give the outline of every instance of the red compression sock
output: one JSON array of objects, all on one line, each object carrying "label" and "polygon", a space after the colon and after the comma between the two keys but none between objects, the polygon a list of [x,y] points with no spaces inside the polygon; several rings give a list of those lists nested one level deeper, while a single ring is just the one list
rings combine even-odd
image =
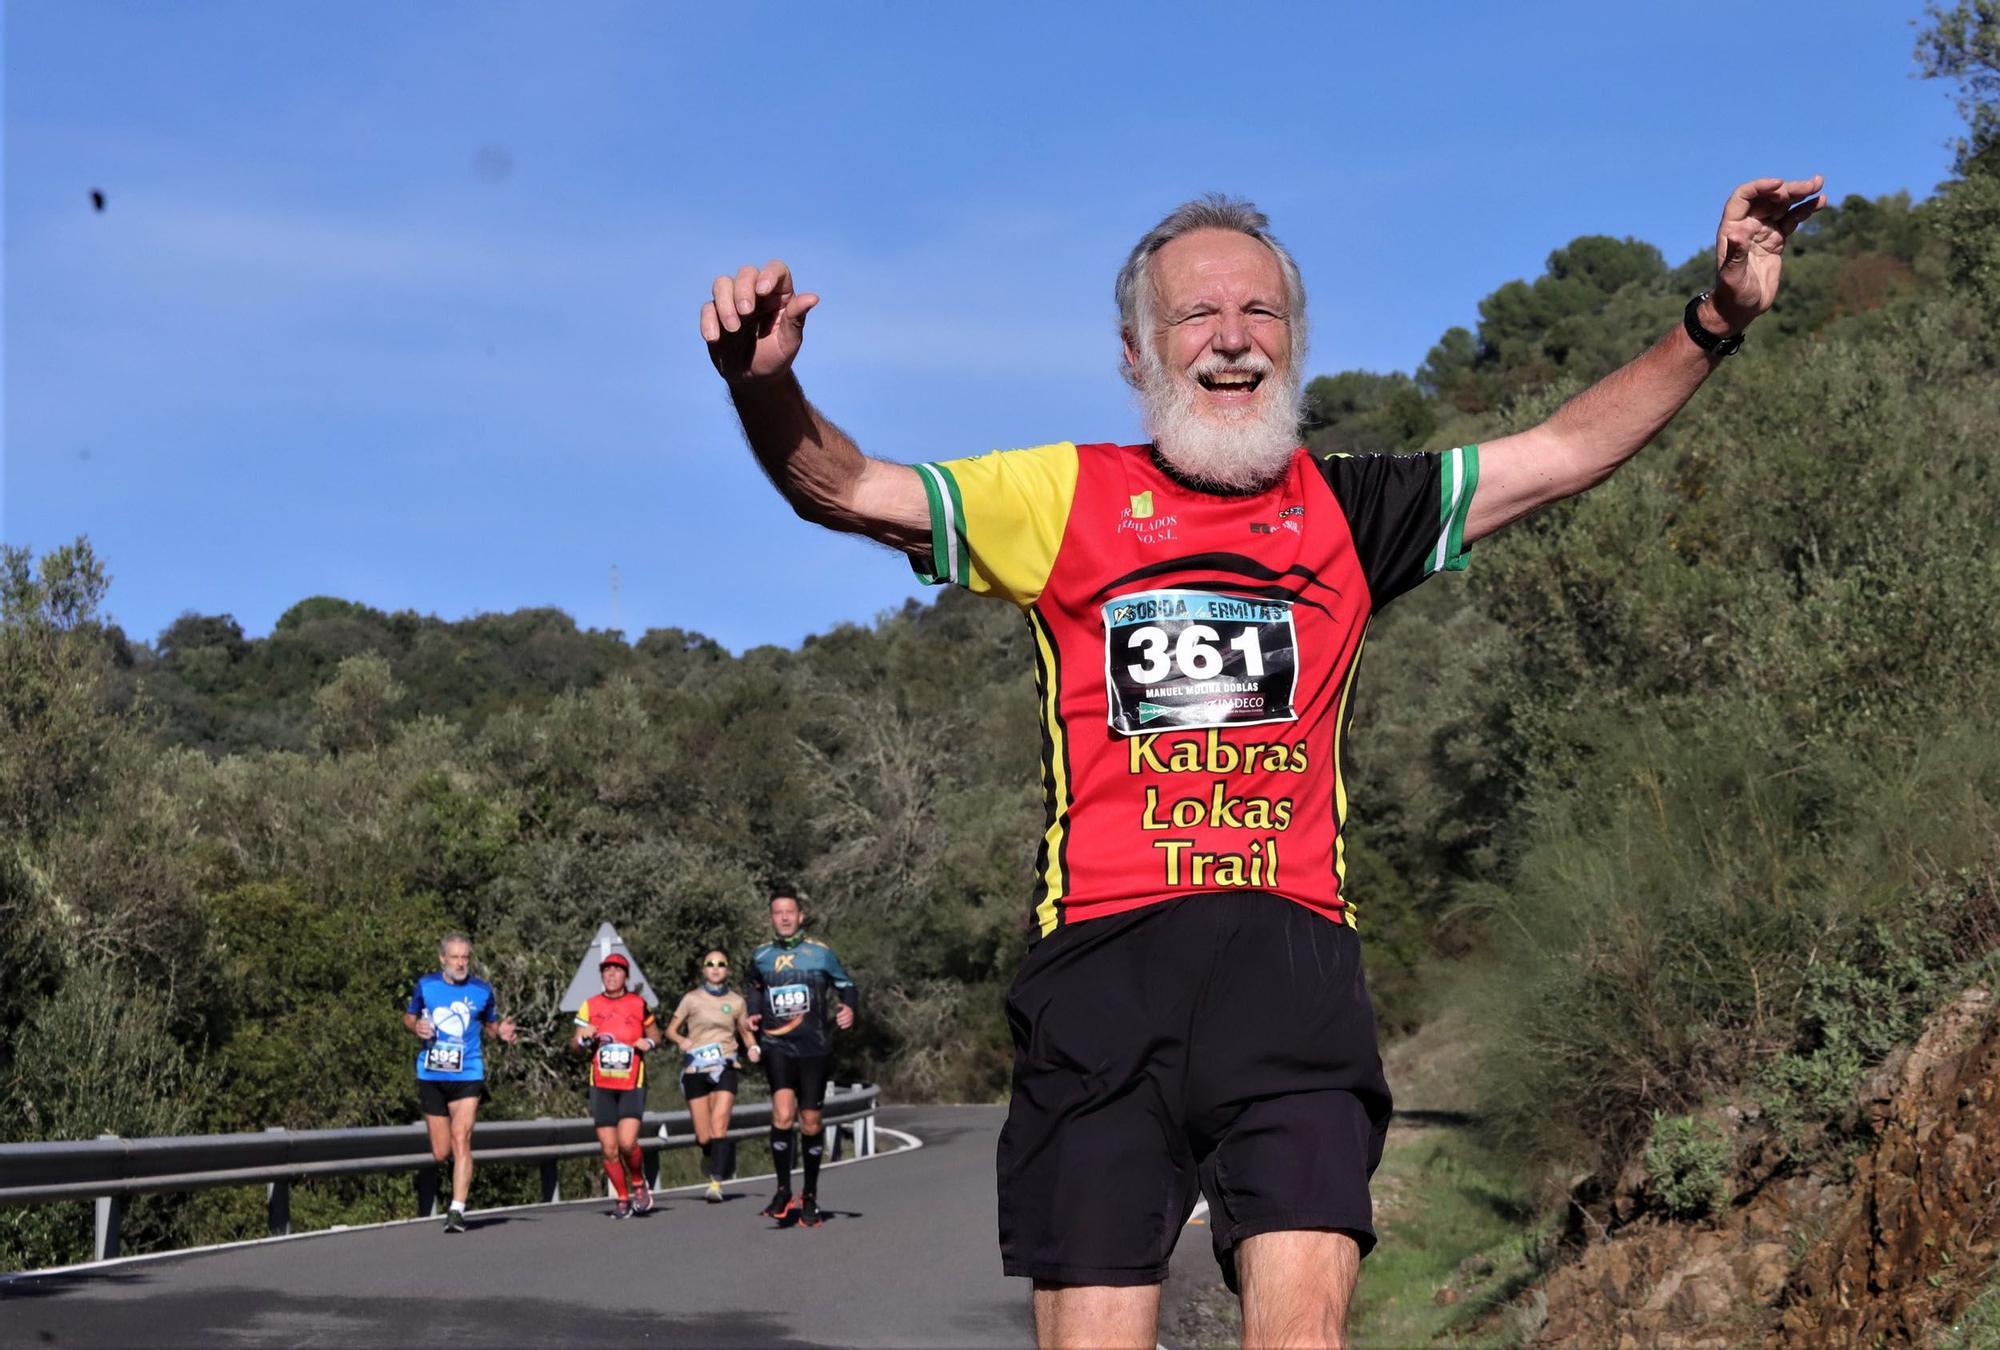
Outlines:
[{"label": "red compression sock", "polygon": [[626,1170],[621,1161],[613,1160],[605,1160],[604,1165],[605,1172],[618,1198],[622,1200],[628,1198],[629,1192]]}]

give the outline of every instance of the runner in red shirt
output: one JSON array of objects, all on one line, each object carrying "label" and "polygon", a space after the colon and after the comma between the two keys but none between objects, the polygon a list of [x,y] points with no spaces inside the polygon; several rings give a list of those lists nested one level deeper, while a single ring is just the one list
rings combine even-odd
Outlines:
[{"label": "runner in red shirt", "polygon": [[653,1206],[638,1139],[646,1105],[645,1057],[656,1045],[660,1034],[653,1014],[640,994],[626,991],[630,963],[624,955],[612,952],[599,965],[604,994],[586,999],[575,1015],[576,1036],[572,1043],[576,1053],[590,1058],[591,1111],[601,1145],[604,1169],[616,1196],[614,1216],[621,1219],[633,1213],[646,1214]]},{"label": "runner in red shirt", "polygon": [[[1775,299],[1786,240],[1823,202],[1821,181],[1767,178],[1737,187],[1718,227],[1715,281],[1645,353],[1525,431],[1435,454],[1319,458],[1299,446],[1299,401],[1306,347],[1305,291],[1297,266],[1250,203],[1212,196],[1177,207],[1131,250],[1115,284],[1127,377],[1140,395],[1147,444],[1055,444],[913,466],[869,458],[806,398],[793,369],[817,295],[798,291],[782,261],[716,278],[699,326],[760,464],[799,516],[903,550],[922,575],[1011,601],[1025,613],[1036,651],[1046,823],[1034,881],[1034,939],[1007,1002],[1016,1050],[1013,1102],[999,1148],[1001,1235],[1006,1272],[1034,1279],[1037,1332],[1044,1345],[1154,1344],[1160,1281],[1196,1196],[1208,1194],[1216,1256],[1241,1299],[1246,1344],[1339,1344],[1360,1260],[1374,1241],[1368,1185],[1389,1115],[1343,861],[1348,804],[1340,746],[1367,626],[1378,609],[1429,575],[1464,566],[1472,542],[1606,479],[1669,421]],[[910,277],[900,290],[912,343],[950,333],[951,278]]]}]

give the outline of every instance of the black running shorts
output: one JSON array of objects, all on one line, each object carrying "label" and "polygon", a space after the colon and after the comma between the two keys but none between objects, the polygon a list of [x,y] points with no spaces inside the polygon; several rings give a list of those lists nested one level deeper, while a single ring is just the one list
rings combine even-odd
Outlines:
[{"label": "black running shorts", "polygon": [[711,1078],[710,1073],[682,1073],[681,1081],[685,1097],[691,1101],[702,1098],[713,1092],[725,1092],[733,1094],[738,1091],[739,1081],[737,1068],[732,1064],[724,1067],[717,1077]]},{"label": "black running shorts", "polygon": [[1011,1105],[998,1150],[1000,1238],[1006,1274],[1061,1283],[1128,1286],[1158,1283],[1200,1193],[1208,1196],[1214,1252],[1230,1287],[1236,1289],[1235,1246],[1258,1233],[1312,1229],[1346,1231],[1367,1254],[1374,1242],[1368,1180],[1380,1158],[1391,1107],[1355,932],[1293,902],[1262,893],[1191,896],[1059,929],[1027,953],[1006,1003],[1017,1055]]},{"label": "black running shorts", "polygon": [[476,1100],[483,1100],[486,1094],[484,1081],[451,1081],[419,1080],[418,1089],[421,1114],[428,1116],[449,1116],[449,1103],[470,1097]]},{"label": "black running shorts", "polygon": [[591,1115],[595,1125],[600,1128],[616,1126],[621,1120],[642,1118],[645,1112],[646,1090],[643,1086],[621,1089],[592,1086],[590,1090]]},{"label": "black running shorts", "polygon": [[773,1050],[767,1042],[763,1049],[763,1063],[772,1094],[789,1088],[797,1094],[797,1106],[802,1109],[818,1110],[824,1107],[831,1055],[799,1055]]}]

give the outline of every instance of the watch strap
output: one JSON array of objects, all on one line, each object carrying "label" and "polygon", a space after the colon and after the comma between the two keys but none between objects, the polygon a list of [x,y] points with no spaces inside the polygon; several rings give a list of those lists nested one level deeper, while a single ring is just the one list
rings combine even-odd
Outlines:
[{"label": "watch strap", "polygon": [[1712,291],[1702,291],[1689,301],[1683,312],[1683,322],[1685,330],[1692,341],[1704,351],[1719,358],[1735,354],[1743,345],[1745,335],[1741,333],[1718,335],[1710,332],[1701,325],[1698,315],[1699,305],[1710,297]]}]

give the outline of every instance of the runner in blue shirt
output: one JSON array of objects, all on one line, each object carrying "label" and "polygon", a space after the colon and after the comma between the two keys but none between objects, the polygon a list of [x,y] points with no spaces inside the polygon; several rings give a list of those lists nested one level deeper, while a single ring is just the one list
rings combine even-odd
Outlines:
[{"label": "runner in blue shirt", "polygon": [[[463,933],[450,933],[439,942],[440,970],[419,978],[403,1017],[405,1027],[423,1043],[415,1059],[420,1103],[436,1165],[452,1160],[452,1197],[443,1229],[451,1234],[465,1231],[464,1211],[473,1170],[471,1139],[477,1109],[484,1095],[483,1029],[490,1024],[501,1041],[514,1043],[517,1033],[513,1019],[498,1020],[492,986],[470,974],[472,943]],[[435,1169],[418,1171],[419,1205],[426,1216],[435,1212],[439,1180]]]}]

